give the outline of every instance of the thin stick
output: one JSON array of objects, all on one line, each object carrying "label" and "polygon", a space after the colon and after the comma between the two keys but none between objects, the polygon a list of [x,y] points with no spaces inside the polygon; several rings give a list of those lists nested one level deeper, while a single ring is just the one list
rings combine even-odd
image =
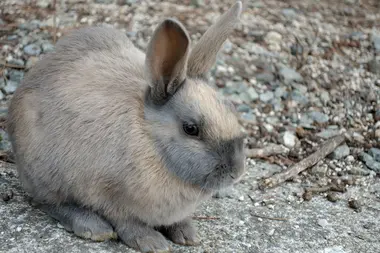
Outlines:
[{"label": "thin stick", "polygon": [[305,189],[305,191],[311,192],[314,193],[321,193],[329,191],[331,188],[331,186],[326,186],[318,188],[314,187],[310,187]]},{"label": "thin stick", "polygon": [[285,218],[273,217],[269,217],[256,214],[251,214],[254,216],[259,218],[272,220],[281,221],[287,221],[289,220]]},{"label": "thin stick", "polygon": [[246,149],[245,153],[247,157],[254,158],[259,158],[266,157],[274,155],[284,154],[288,152],[289,150],[285,147],[281,145],[272,144],[262,148]]},{"label": "thin stick", "polygon": [[9,64],[3,61],[0,61],[0,65],[6,67],[4,68],[9,68],[22,69],[26,69],[24,68],[26,67],[12,64]]},{"label": "thin stick", "polygon": [[53,19],[53,41],[54,45],[56,43],[57,35],[57,31],[56,16],[56,11],[57,13],[56,6],[56,0],[53,0],[53,6],[54,10]]},{"label": "thin stick", "polygon": [[266,187],[268,188],[272,188],[299,174],[301,172],[314,165],[336,149],[345,139],[345,135],[339,135],[334,137],[333,137],[326,141],[320,145],[319,149],[309,156],[282,172],[276,174],[269,178],[263,179],[261,183],[259,183],[259,187],[262,189]]},{"label": "thin stick", "polygon": [[216,220],[220,219],[219,217],[207,216],[194,216],[191,218],[199,220]]}]

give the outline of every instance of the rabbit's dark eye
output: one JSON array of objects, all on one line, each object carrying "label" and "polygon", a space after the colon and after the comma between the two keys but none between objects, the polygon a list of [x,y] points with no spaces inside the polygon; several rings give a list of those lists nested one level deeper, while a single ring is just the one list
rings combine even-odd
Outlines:
[{"label": "rabbit's dark eye", "polygon": [[186,134],[194,136],[197,136],[199,134],[199,130],[197,125],[195,124],[184,123],[183,126],[183,128]]}]

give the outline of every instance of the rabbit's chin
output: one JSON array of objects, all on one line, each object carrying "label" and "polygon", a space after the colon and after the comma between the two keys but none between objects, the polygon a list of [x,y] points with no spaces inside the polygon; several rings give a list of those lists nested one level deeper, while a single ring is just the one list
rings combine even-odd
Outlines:
[{"label": "rabbit's chin", "polygon": [[244,172],[239,174],[240,175],[234,175],[228,174],[218,178],[218,179],[213,178],[213,177],[215,173],[210,174],[206,179],[204,183],[201,187],[204,191],[216,192],[222,190],[229,188],[239,183],[243,176],[245,172],[244,170]]}]

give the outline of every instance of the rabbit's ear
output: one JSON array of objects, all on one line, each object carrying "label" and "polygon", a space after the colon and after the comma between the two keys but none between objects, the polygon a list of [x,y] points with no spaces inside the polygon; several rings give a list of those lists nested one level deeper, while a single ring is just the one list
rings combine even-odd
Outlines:
[{"label": "rabbit's ear", "polygon": [[237,1],[228,11],[221,16],[219,18],[204,34],[193,48],[189,58],[188,69],[188,77],[198,78],[196,77],[204,78],[216,60],[216,57],[221,47],[227,38],[233,30],[235,26],[239,21],[239,18],[242,11],[242,1]]},{"label": "rabbit's ear", "polygon": [[155,104],[163,104],[169,97],[173,95],[186,78],[188,54],[189,56],[190,40],[188,34],[182,24],[175,20],[170,18],[163,21],[156,29],[151,39],[147,49],[146,60],[145,62],[148,74],[151,90],[150,98],[152,99]]}]

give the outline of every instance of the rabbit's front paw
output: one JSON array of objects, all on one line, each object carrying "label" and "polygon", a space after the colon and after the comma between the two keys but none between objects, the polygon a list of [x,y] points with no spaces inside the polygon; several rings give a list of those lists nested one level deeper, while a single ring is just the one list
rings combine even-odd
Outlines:
[{"label": "rabbit's front paw", "polygon": [[169,243],[165,237],[160,233],[152,228],[141,222],[137,220],[128,220],[123,224],[117,224],[116,229],[118,235],[125,244],[141,252],[146,253],[157,252],[162,253],[171,251]]},{"label": "rabbit's front paw", "polygon": [[197,232],[193,224],[192,223],[191,219],[186,219],[178,223],[176,223],[170,226],[165,226],[160,228],[159,230],[172,241],[177,244],[183,245],[187,245],[192,246],[199,245],[200,242],[198,237],[197,236]]},{"label": "rabbit's front paw", "polygon": [[90,239],[94,241],[105,241],[113,239],[117,239],[117,234],[115,233],[111,224],[102,217],[88,209],[81,208],[73,204],[57,205],[53,205],[36,203],[37,207],[44,211],[52,217],[60,222],[66,230],[72,232],[78,236],[85,239]]},{"label": "rabbit's front paw", "polygon": [[160,233],[156,232],[146,236],[140,237],[135,238],[126,243],[128,244],[128,245],[145,253],[152,252],[158,252],[162,253],[166,252],[170,252],[170,247],[168,242]]}]

